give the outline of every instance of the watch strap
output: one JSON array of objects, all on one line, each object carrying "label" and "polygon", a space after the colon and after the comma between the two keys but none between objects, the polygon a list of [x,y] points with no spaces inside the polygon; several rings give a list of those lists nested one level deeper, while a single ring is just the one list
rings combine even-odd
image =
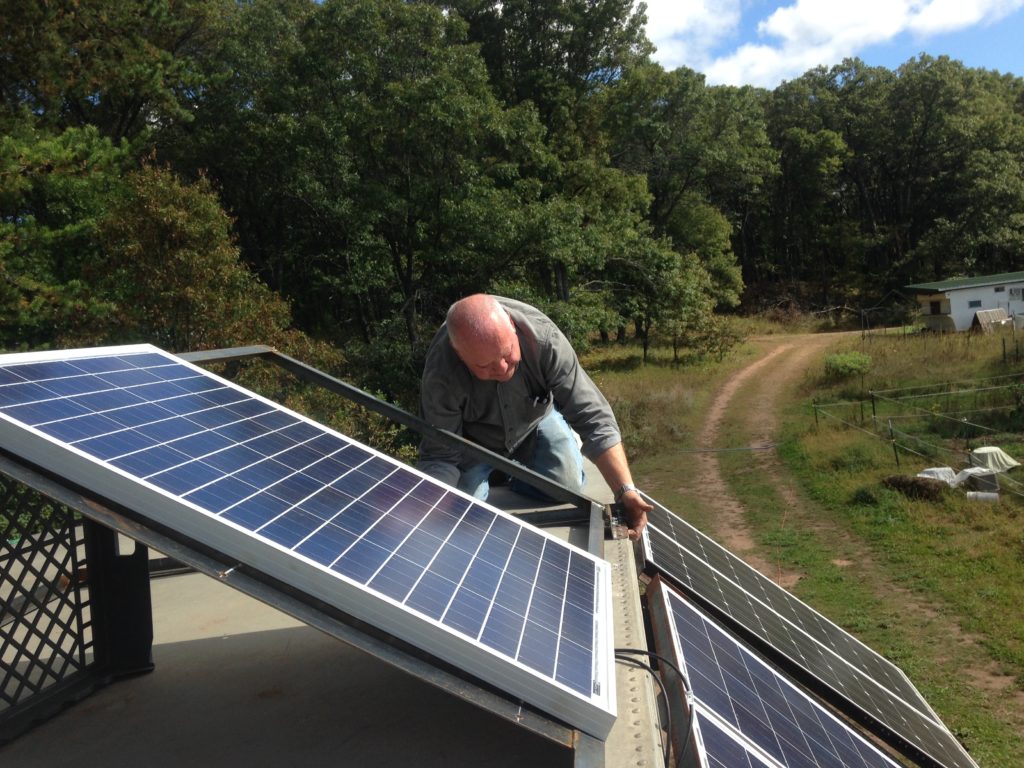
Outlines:
[{"label": "watch strap", "polygon": [[627,492],[634,491],[638,491],[637,486],[632,483],[625,483],[615,492],[614,497],[615,502],[618,503]]}]

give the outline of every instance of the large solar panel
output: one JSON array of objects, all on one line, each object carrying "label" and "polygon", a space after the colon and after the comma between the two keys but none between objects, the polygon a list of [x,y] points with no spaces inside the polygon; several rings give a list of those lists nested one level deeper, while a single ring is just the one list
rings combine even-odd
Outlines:
[{"label": "large solar panel", "polygon": [[915,759],[946,768],[969,768],[977,765],[947,729],[903,672],[896,666],[667,509],[651,500],[654,505],[642,540],[643,552],[649,568],[664,574],[705,609],[732,628],[751,634],[802,674],[800,680],[814,686],[852,716],[870,723],[881,735]]},{"label": "large solar panel", "polygon": [[275,578],[426,651],[595,737],[606,738],[616,715],[610,610],[610,568],[607,563],[308,419],[149,345],[0,356],[0,448]]},{"label": "large solar panel", "polygon": [[898,768],[898,764],[759,657],[672,588],[658,580],[647,593],[659,655],[666,656],[686,675],[693,699],[694,730],[704,764],[711,768],[735,768],[742,766],[777,768]]}]

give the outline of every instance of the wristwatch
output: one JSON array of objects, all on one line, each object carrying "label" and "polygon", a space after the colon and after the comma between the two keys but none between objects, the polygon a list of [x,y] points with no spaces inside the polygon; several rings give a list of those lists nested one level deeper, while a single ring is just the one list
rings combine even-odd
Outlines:
[{"label": "wristwatch", "polygon": [[630,491],[638,491],[637,486],[631,483],[625,483],[614,493],[614,499],[616,503],[620,502],[623,496]]}]

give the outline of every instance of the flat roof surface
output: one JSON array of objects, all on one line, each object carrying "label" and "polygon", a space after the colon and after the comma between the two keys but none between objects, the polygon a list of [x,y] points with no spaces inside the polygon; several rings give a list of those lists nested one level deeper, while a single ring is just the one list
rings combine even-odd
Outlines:
[{"label": "flat roof surface", "polygon": [[114,765],[121,761],[158,768],[164,766],[374,766],[572,765],[568,751],[339,641],[200,573],[191,573],[153,579],[154,672],[113,683],[0,749],[0,763],[21,768]]}]

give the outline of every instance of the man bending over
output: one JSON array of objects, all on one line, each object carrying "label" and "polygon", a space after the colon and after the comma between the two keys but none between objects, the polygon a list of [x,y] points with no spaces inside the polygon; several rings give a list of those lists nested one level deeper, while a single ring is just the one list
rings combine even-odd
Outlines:
[{"label": "man bending over", "polygon": [[[630,538],[637,538],[645,525],[650,505],[641,497],[633,483],[617,423],[607,401],[583,369],[567,339],[546,315],[526,303],[479,293],[455,302],[429,348],[421,384],[422,417],[434,426],[457,434],[517,462],[578,493],[583,487],[583,454],[594,462],[625,512]],[[423,438],[417,468],[482,500],[487,499],[492,468],[435,439]],[[512,484],[516,491],[539,494],[529,486]],[[582,438],[582,454],[578,445],[573,430]]]}]

